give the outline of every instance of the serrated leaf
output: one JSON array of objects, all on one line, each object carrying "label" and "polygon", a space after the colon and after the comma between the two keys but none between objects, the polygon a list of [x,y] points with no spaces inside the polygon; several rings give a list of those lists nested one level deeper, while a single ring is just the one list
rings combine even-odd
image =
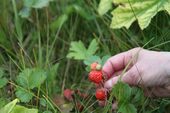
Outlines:
[{"label": "serrated leaf", "polygon": [[0,109],[0,113],[10,113],[16,104],[16,103],[20,100],[16,99],[6,105],[2,108]]},{"label": "serrated leaf", "polygon": [[92,63],[97,62],[98,62],[100,65],[101,61],[100,57],[95,55],[96,56],[91,56],[84,60],[84,64],[90,66]]},{"label": "serrated leaf", "polygon": [[9,113],[38,113],[38,109],[29,109],[23,106],[17,105],[13,108],[12,112]]},{"label": "serrated leaf", "polygon": [[113,2],[116,4],[120,4],[116,9],[112,11],[113,18],[112,19],[111,28],[119,28],[124,27],[129,28],[132,23],[136,20],[137,20],[141,29],[142,29],[146,28],[149,24],[152,18],[160,11],[165,10],[170,14],[170,0],[136,0],[114,0]]},{"label": "serrated leaf", "polygon": [[34,70],[34,68],[32,69],[26,69],[24,70],[20,73],[19,74],[17,78],[17,81],[18,85],[19,85],[27,89],[32,89],[37,87],[37,88],[43,83],[46,78],[46,72],[44,70],[36,68]]},{"label": "serrated leaf", "polygon": [[89,56],[90,56],[94,54],[97,50],[98,48],[98,44],[96,40],[97,39],[93,39],[90,44],[87,50],[88,57]]},{"label": "serrated leaf", "polygon": [[81,41],[77,41],[79,42],[71,42],[70,52],[68,53],[67,57],[69,58],[73,58],[78,60],[82,60],[86,58],[86,53],[87,51],[84,45]]},{"label": "serrated leaf", "polygon": [[33,70],[31,69],[26,69],[22,71],[22,73],[21,71],[17,77],[17,84],[25,88],[29,89],[29,76],[31,76]]},{"label": "serrated leaf", "polygon": [[32,99],[33,95],[28,92],[30,91],[26,91],[26,88],[25,90],[20,88],[17,88],[16,93],[15,91],[16,96],[20,99],[18,100],[21,100],[21,102],[25,102],[25,103],[30,101]]},{"label": "serrated leaf", "polygon": [[113,89],[114,95],[116,99],[118,102],[119,103],[128,103],[131,96],[131,94],[132,88],[127,84],[120,81],[116,84],[115,85]]},{"label": "serrated leaf", "polygon": [[98,12],[100,15],[104,15],[106,12],[112,8],[112,0],[101,0],[98,7]]},{"label": "serrated leaf", "polygon": [[77,60],[83,60],[93,55],[96,51],[98,47],[98,45],[96,41],[95,42],[95,38],[94,41],[93,39],[89,46],[87,50],[86,48],[82,42],[82,41],[75,42],[77,41],[75,41],[71,42],[71,46],[69,50],[69,52],[67,56],[67,58],[73,58]]},{"label": "serrated leaf", "polygon": [[52,0],[23,0],[24,2],[24,6],[28,7],[37,8],[42,8],[48,6],[50,1]]},{"label": "serrated leaf", "polygon": [[3,88],[8,82],[9,81],[5,78],[0,78],[0,88]]},{"label": "serrated leaf", "polygon": [[123,113],[137,113],[137,110],[133,104],[127,103],[129,104],[123,104],[119,107],[118,112]]},{"label": "serrated leaf", "polygon": [[45,80],[47,76],[45,71],[41,69],[35,68],[35,70],[34,68],[31,74],[31,75],[28,80],[29,80],[29,87],[32,89],[38,87],[36,88],[40,87],[40,86]]}]

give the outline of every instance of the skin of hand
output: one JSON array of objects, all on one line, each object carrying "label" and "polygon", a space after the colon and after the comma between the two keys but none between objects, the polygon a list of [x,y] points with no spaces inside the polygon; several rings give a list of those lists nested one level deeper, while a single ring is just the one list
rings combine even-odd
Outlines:
[{"label": "skin of hand", "polygon": [[[104,87],[108,90],[110,90],[116,84],[119,79],[120,76],[122,76],[121,80],[126,83],[133,86],[137,86],[142,87],[146,96],[166,97],[170,96],[170,52],[164,52],[152,51],[140,48],[135,48],[130,50],[116,55],[109,58],[103,67],[103,72],[105,76],[109,79],[105,82]],[[127,70],[124,72],[125,68]]]}]

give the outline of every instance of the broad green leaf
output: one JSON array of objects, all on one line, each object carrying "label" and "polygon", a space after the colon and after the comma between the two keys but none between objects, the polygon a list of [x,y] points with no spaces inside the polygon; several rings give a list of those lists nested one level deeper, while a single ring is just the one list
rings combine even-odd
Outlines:
[{"label": "broad green leaf", "polygon": [[84,60],[84,64],[89,66],[94,62],[98,62],[100,65],[101,61],[101,60],[99,56],[92,56],[88,57],[88,58]]},{"label": "broad green leaf", "polygon": [[48,6],[50,1],[53,1],[51,0],[23,0],[24,2],[24,6],[28,7],[37,8],[42,8]]},{"label": "broad green leaf", "polygon": [[114,0],[101,0],[98,7],[98,12],[100,15],[104,15],[106,12],[112,8],[112,1]]},{"label": "broad green leaf", "polygon": [[96,40],[95,39],[93,40],[92,41],[89,46],[87,50],[86,48],[82,42],[82,41],[75,42],[77,41],[71,42],[71,46],[69,50],[69,52],[67,56],[67,58],[73,58],[77,60],[83,60],[91,56],[97,51],[98,45]]},{"label": "broad green leaf", "polygon": [[90,56],[94,54],[96,53],[94,52],[96,52],[98,48],[98,44],[96,40],[97,39],[93,39],[90,44],[87,51],[88,56]]},{"label": "broad green leaf", "polygon": [[5,78],[0,78],[0,88],[3,88],[8,82],[8,80],[4,77]]},{"label": "broad green leaf", "polygon": [[22,73],[21,71],[17,77],[17,84],[25,88],[28,88],[28,90],[30,85],[29,84],[29,78],[31,75],[33,70],[31,69],[26,69],[22,71]]},{"label": "broad green leaf", "polygon": [[40,87],[40,86],[45,80],[47,76],[45,71],[41,69],[36,68],[34,69],[33,70],[31,76],[28,78],[30,87],[32,89],[38,87],[36,88]]},{"label": "broad green leaf", "polygon": [[30,93],[29,92],[29,91],[19,88],[18,87],[15,93],[16,95],[19,99],[20,100],[22,101],[20,102],[25,102],[25,103],[30,101],[32,99],[33,95]]},{"label": "broad green leaf", "polygon": [[46,78],[46,72],[44,70],[36,68],[32,68],[34,69],[26,69],[24,70],[20,73],[19,74],[17,78],[17,83],[23,87],[28,89],[32,89],[37,87],[37,88],[43,83]]},{"label": "broad green leaf", "polygon": [[127,103],[129,104],[123,104],[118,108],[118,112],[123,113],[137,113],[137,110],[133,104]]},{"label": "broad green leaf", "polygon": [[38,113],[38,109],[29,109],[23,106],[17,105],[13,108],[12,112],[9,113]]},{"label": "broad green leaf", "polygon": [[6,105],[2,108],[0,109],[0,113],[11,113],[12,110],[16,104],[16,103],[20,100],[16,99]]},{"label": "broad green leaf", "polygon": [[132,89],[129,85],[124,83],[120,81],[114,86],[113,90],[114,94],[114,95],[116,99],[118,102],[118,103],[122,104],[120,103],[128,103],[130,99],[131,95]]},{"label": "broad green leaf", "polygon": [[67,56],[69,58],[73,58],[78,60],[82,60],[86,58],[87,56],[86,51],[87,53],[87,51],[84,45],[81,41],[77,41],[79,42],[71,42],[71,46],[69,51],[70,51]]},{"label": "broad green leaf", "polygon": [[113,2],[116,4],[120,4],[116,9],[112,11],[113,18],[112,19],[111,28],[119,28],[124,27],[129,28],[132,23],[136,20],[137,20],[141,29],[142,29],[146,28],[149,24],[152,18],[160,11],[165,10],[170,14],[170,0],[114,0]]}]

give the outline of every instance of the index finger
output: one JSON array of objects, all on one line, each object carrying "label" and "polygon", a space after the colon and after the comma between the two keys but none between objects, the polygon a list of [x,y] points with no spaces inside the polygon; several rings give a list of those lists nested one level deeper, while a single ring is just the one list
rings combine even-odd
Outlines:
[{"label": "index finger", "polygon": [[103,67],[103,69],[102,69],[104,74],[109,78],[115,73],[115,72],[120,71],[125,68],[128,63],[132,57],[131,52],[129,51],[125,52],[123,52],[114,56],[113,56],[107,60]]}]

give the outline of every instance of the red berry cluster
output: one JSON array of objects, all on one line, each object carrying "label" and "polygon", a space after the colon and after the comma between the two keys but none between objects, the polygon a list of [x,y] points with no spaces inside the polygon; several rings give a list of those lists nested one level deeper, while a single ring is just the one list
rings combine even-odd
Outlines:
[{"label": "red berry cluster", "polygon": [[[104,79],[102,71],[102,66],[96,62],[95,62],[93,63],[92,63],[90,67],[91,69],[91,70],[88,77],[90,81],[100,86],[103,86]],[[96,94],[95,95],[98,100],[106,100],[107,96],[107,92],[103,89],[105,88],[101,88],[96,90]]]}]

